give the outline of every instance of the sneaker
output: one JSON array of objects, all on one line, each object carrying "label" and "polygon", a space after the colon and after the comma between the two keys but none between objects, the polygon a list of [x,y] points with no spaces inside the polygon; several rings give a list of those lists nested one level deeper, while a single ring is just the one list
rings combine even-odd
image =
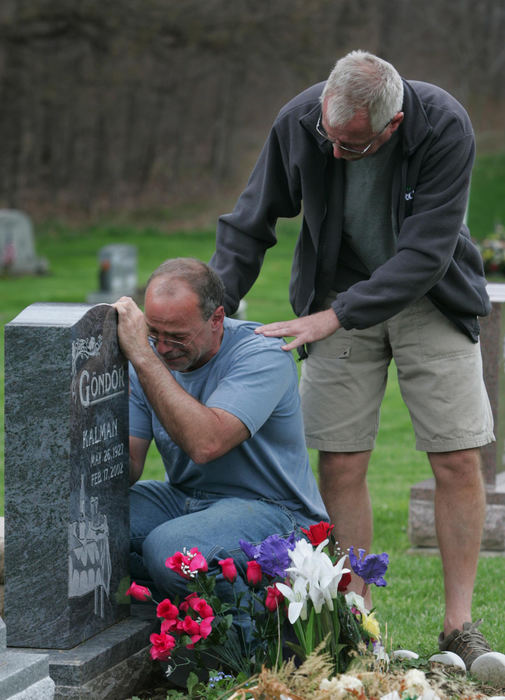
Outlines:
[{"label": "sneaker", "polygon": [[474,623],[469,622],[463,623],[463,631],[456,629],[446,636],[442,632],[439,636],[438,642],[440,651],[450,651],[458,655],[464,662],[468,671],[477,657],[492,651],[490,646],[485,638],[477,628],[482,623],[482,619]]}]

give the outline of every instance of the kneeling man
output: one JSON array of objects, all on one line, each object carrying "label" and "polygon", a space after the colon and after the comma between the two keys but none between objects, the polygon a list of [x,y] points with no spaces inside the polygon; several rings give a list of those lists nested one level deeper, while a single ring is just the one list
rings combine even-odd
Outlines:
[{"label": "kneeling man", "polygon": [[[220,573],[219,560],[232,557],[244,577],[247,559],[239,546],[240,538],[256,544],[275,532],[284,536],[328,517],[310,467],[304,437],[295,364],[290,354],[282,351],[283,340],[255,334],[256,323],[226,318],[223,306],[224,288],[218,275],[205,264],[189,257],[166,260],[151,276],[146,289],[144,314],[131,298],[123,297],[117,302],[119,343],[130,364],[130,470],[132,486],[130,495],[132,556],[131,575],[134,580],[149,586],[162,596],[185,595],[184,580],[165,566],[166,559],[184,548],[197,547],[207,560],[210,573]],[[152,438],[161,454],[167,475],[165,481],[139,481]]]}]

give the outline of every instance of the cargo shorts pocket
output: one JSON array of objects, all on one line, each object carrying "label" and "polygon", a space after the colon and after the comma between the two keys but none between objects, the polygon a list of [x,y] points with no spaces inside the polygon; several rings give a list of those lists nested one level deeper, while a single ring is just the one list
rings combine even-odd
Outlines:
[{"label": "cargo shorts pocket", "polygon": [[354,331],[340,328],[328,337],[314,342],[307,345],[307,352],[309,357],[317,357],[336,360],[336,359],[345,360],[351,356],[352,342]]},{"label": "cargo shorts pocket", "polygon": [[416,304],[410,320],[417,337],[417,345],[424,362],[446,358],[456,358],[475,354],[478,347],[441,312],[428,300],[424,298]]}]

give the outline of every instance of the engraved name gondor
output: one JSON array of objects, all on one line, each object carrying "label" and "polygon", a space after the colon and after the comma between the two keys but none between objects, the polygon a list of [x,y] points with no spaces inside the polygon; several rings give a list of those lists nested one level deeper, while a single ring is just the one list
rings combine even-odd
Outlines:
[{"label": "engraved name gondor", "polygon": [[77,375],[77,362],[81,357],[86,360],[99,356],[103,338],[100,334],[96,339],[93,337],[77,339],[72,342],[72,395],[75,402],[80,401],[81,405],[85,408],[101,402],[109,400],[123,393],[125,386],[125,368],[114,364],[111,369],[102,371],[93,370],[86,363],[83,369]]}]

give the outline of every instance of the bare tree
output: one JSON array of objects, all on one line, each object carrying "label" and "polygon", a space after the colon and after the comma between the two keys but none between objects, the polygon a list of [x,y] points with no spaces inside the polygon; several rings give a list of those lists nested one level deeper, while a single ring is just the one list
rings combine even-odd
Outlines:
[{"label": "bare tree", "polygon": [[478,129],[503,131],[505,6],[501,0],[426,0],[422,4],[401,0],[238,0],[118,0],[112,4],[96,0],[3,0],[0,9],[0,123],[1,135],[0,206],[27,208],[34,215],[68,212],[80,214],[163,206],[204,197],[219,198],[227,187],[240,187],[278,108],[296,92],[326,77],[336,59],[352,48],[369,49],[392,61],[406,77],[431,80],[452,91],[469,109]]}]

